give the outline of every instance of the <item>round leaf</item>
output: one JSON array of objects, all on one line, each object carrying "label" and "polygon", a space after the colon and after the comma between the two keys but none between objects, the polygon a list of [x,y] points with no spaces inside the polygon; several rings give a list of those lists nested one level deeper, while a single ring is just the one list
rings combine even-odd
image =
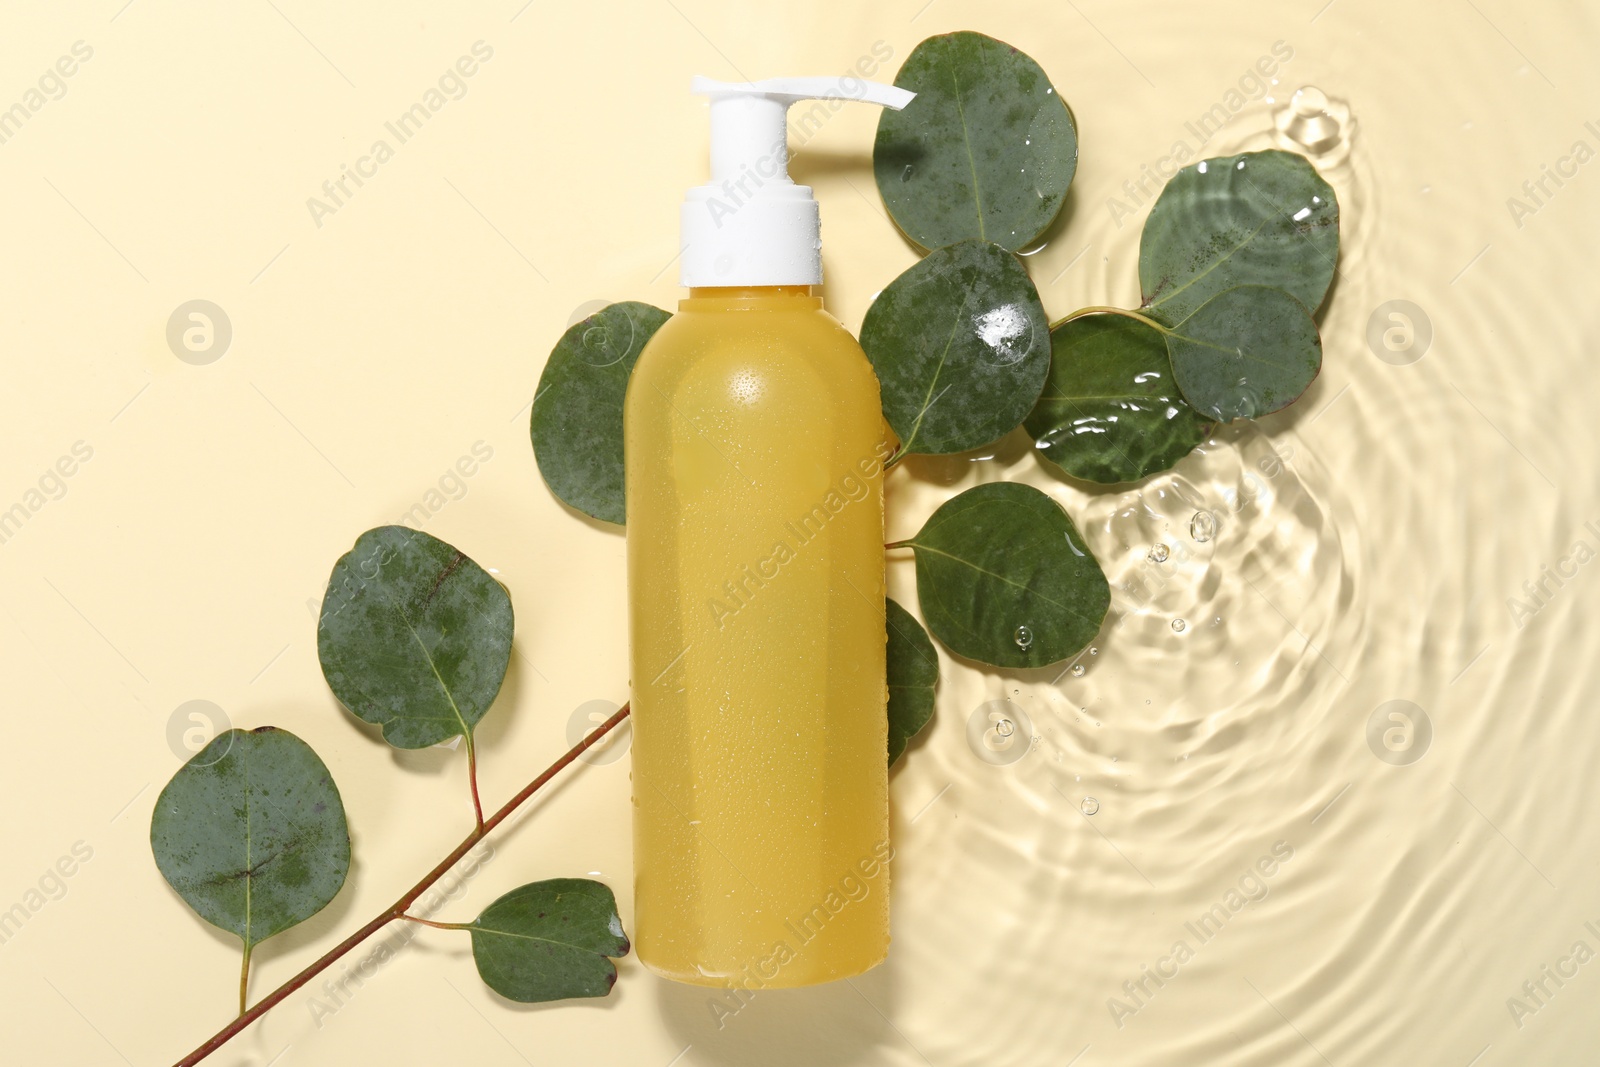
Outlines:
[{"label": "round leaf", "polygon": [[584,879],[553,879],[524,885],[495,900],[468,928],[471,932],[474,958],[483,981],[498,994],[517,1002],[540,1002],[569,998],[607,996],[616,980],[616,970],[611,958],[625,956],[631,948],[622,928],[612,891],[601,883]]},{"label": "round leaf", "polygon": [[1020,424],[1036,400],[1049,369],[1049,325],[1033,284],[1017,257],[994,243],[972,239],[935,250],[890,283],[867,310],[860,340],[880,379],[883,411],[906,453],[943,454],[965,451],[991,443]]},{"label": "round leaf", "polygon": [[532,409],[531,434],[537,465],[549,489],[564,503],[592,517],[619,524],[624,523],[623,406],[628,379],[644,344],[671,315],[639,301],[612,304],[570,327],[555,346],[543,370]]},{"label": "round leaf", "polygon": [[1135,481],[1172,467],[1204,439],[1210,424],[1182,399],[1175,384],[1163,334],[1148,324],[1121,315],[1101,314],[1066,321],[1052,329],[1051,371],[1037,405],[1024,423],[1040,456],[1073,477],[1104,484]]},{"label": "round leaf", "polygon": [[935,690],[939,675],[937,654],[925,630],[909,612],[892,599],[886,599],[887,673],[888,699],[888,762],[892,765],[904,751],[910,739],[930,721],[935,707]]},{"label": "round leaf", "polygon": [[1020,50],[981,34],[964,31],[927,39],[912,50],[894,83],[918,94],[903,111],[882,110],[874,150],[874,175],[889,212],[903,233],[927,250],[967,238],[988,239],[1016,251],[1036,240],[1060,213],[1075,172],[1078,150],[1074,117],[1039,65]]},{"label": "round leaf", "polygon": [[1333,277],[1338,256],[1339,211],[1335,193],[1306,159],[1293,153],[1273,150],[1209,159],[1184,168],[1168,182],[1152,208],[1141,237],[1139,272],[1145,304],[1159,321],[1171,325],[1186,318],[1218,293],[1242,285],[1269,285],[1287,290],[1310,310],[1319,307]]},{"label": "round leaf", "polygon": [[934,635],[959,655],[993,665],[1014,668],[1038,667],[1066,659],[1085,647],[1098,632],[1110,603],[1108,581],[1064,510],[1045,493],[1021,483],[993,482],[972,488],[943,504],[908,545],[915,550],[918,594],[924,616]]},{"label": "round leaf", "polygon": [[1320,335],[1309,313],[1297,299],[1281,290],[1262,286],[1241,286],[1218,294],[1167,333],[1166,338],[1172,368],[1179,388],[1194,408],[1219,421],[1254,417],[1277,411],[1297,399],[1316,377],[1321,365]]},{"label": "round leaf", "polygon": [[364,533],[334,567],[318,625],[318,653],[327,683],[344,706],[364,721],[382,725],[384,740],[399,749],[423,748],[459,735],[468,736],[494,701],[508,667],[514,630],[510,597],[500,583],[453,546],[427,534],[402,526],[383,526]]},{"label": "round leaf", "polygon": [[309,918],[329,903],[343,885],[350,865],[350,843],[342,799],[325,765],[306,743],[287,731],[265,726],[254,731],[231,730],[217,736],[178,771],[160,794],[151,820],[151,845],[158,868],[171,887],[206,921],[241,938],[246,949]]}]

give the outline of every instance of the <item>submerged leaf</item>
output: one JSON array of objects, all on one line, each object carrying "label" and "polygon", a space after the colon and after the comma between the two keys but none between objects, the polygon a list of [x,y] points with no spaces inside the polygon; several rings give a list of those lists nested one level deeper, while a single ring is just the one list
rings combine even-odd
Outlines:
[{"label": "submerged leaf", "polygon": [[1032,408],[1049,369],[1049,325],[1035,289],[1019,259],[993,242],[968,240],[936,250],[889,283],[868,310],[861,329],[861,343],[880,380],[883,411],[906,453],[943,454],[965,451],[991,443],[1015,428]]},{"label": "submerged leaf", "polygon": [[1156,319],[1171,326],[1185,319],[1220,292],[1243,285],[1264,285],[1285,289],[1311,311],[1319,307],[1334,275],[1339,245],[1339,209],[1334,192],[1305,158],[1289,152],[1271,150],[1205,160],[1182,169],[1164,188],[1147,219],[1141,239],[1139,273],[1145,304]]},{"label": "submerged leaf", "polygon": [[540,1002],[570,998],[607,996],[617,977],[612,959],[626,955],[631,947],[622,927],[612,891],[601,883],[584,879],[554,879],[522,885],[494,901],[467,928],[471,933],[474,958],[483,981],[498,994],[517,1002]]},{"label": "submerged leaf", "polygon": [[629,376],[644,345],[670,314],[640,301],[611,304],[570,327],[555,346],[542,372],[533,406],[530,429],[537,464],[548,487],[564,503],[595,518],[619,524],[624,523],[623,406]]},{"label": "submerged leaf", "polygon": [[888,762],[892,765],[904,751],[908,743],[931,719],[935,705],[935,689],[940,675],[937,654],[925,630],[909,612],[892,599],[886,599],[887,673],[889,730],[888,737]]},{"label": "submerged leaf", "polygon": [[1078,148],[1074,117],[1037,62],[1008,44],[977,33],[964,31],[926,39],[910,53],[894,82],[918,95],[904,110],[883,110],[874,147],[874,175],[890,215],[905,234],[928,250],[966,238],[989,239],[1015,252],[1037,239],[1060,213],[1075,172]]},{"label": "submerged leaf", "polygon": [[468,739],[498,693],[508,667],[513,633],[513,610],[506,590],[477,564],[454,547],[430,535],[402,526],[384,526],[365,532],[333,568],[318,627],[318,653],[327,683],[344,706],[364,721],[382,725],[385,741],[399,749],[423,748],[462,734]]},{"label": "submerged leaf", "polygon": [[919,602],[932,633],[959,655],[997,666],[1019,668],[1039,667],[1068,658],[1088,644],[1098,631],[1111,602],[1107,580],[1065,511],[1045,493],[1021,483],[993,482],[972,488],[943,504],[908,544],[915,551]]},{"label": "submerged leaf", "polygon": [[1173,466],[1204,439],[1210,424],[1182,399],[1175,384],[1163,333],[1145,323],[1122,315],[1098,314],[1066,321],[1052,329],[1052,358],[1049,378],[1037,404],[1024,423],[1040,456],[1074,477],[1105,484],[1135,481]]},{"label": "submerged leaf", "polygon": [[325,765],[306,743],[287,731],[266,727],[254,731],[230,730],[218,736],[180,768],[160,794],[152,816],[151,845],[158,868],[171,887],[206,921],[239,937],[246,949],[313,916],[332,900],[345,881],[350,863],[350,841],[341,797]]},{"label": "submerged leaf", "polygon": [[1261,416],[1279,410],[1297,399],[1316,377],[1321,365],[1320,336],[1307,310],[1295,297],[1279,289],[1263,286],[1240,286],[1217,295],[1167,332],[1166,339],[1174,374],[1183,394],[1196,409],[1220,421]]}]

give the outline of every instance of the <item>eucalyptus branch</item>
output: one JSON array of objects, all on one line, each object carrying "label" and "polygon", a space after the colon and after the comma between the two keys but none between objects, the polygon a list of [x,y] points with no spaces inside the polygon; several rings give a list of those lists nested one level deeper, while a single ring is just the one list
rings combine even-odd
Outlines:
[{"label": "eucalyptus branch", "polygon": [[556,775],[628,717],[631,704],[624,704],[618,711],[588,734],[534,779],[489,818],[481,821],[445,858],[393,904],[247,1010],[244,1008],[241,982],[241,1014],[174,1066],[190,1067],[201,1062],[264,1014],[366,940],[395,920],[421,921],[405,913],[417,899],[447,873],[475,846]]}]

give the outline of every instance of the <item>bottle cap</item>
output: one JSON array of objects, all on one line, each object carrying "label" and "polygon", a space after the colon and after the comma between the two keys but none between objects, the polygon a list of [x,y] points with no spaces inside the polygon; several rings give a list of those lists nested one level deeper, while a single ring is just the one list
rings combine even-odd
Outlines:
[{"label": "bottle cap", "polygon": [[902,109],[916,94],[900,88],[847,76],[776,78],[747,83],[722,82],[695,76],[690,92],[710,98],[711,182],[688,190],[681,208],[680,282],[685,287],[811,285],[821,283],[820,216],[810,187],[793,184],[788,173],[787,110],[793,102],[810,99],[855,101]]}]

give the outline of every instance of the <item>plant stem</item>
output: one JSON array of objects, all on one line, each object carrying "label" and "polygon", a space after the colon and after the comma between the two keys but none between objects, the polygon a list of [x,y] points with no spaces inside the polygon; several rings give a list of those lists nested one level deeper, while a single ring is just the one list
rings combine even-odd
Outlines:
[{"label": "plant stem", "polygon": [[484,815],[479,793],[475,744],[470,730],[465,735],[470,788],[475,814],[475,824],[480,835],[484,829]]},{"label": "plant stem", "polygon": [[243,952],[239,988],[239,1013],[241,1017],[245,1014],[247,1006],[247,991],[251,953],[253,946],[246,943]]},{"label": "plant stem", "polygon": [[470,930],[472,926],[466,923],[449,923],[437,922],[408,914],[404,914],[398,917],[403,920],[442,930]]},{"label": "plant stem", "polygon": [[194,1067],[275,1006],[364,941],[396,919],[410,918],[405,913],[416,900],[463,858],[470,849],[485,837],[535,793],[580,755],[627,718],[631,705],[625,703],[618,711],[565,753],[485,821],[479,825],[435,867],[393,904],[315,961],[226,1025],[208,1040],[178,1062],[174,1067]]},{"label": "plant stem", "polygon": [[1092,315],[1109,314],[1130,318],[1143,323],[1165,334],[1169,332],[1168,328],[1150,317],[1133,310],[1104,306],[1089,306],[1078,310],[1051,324],[1052,329],[1074,320]]}]

